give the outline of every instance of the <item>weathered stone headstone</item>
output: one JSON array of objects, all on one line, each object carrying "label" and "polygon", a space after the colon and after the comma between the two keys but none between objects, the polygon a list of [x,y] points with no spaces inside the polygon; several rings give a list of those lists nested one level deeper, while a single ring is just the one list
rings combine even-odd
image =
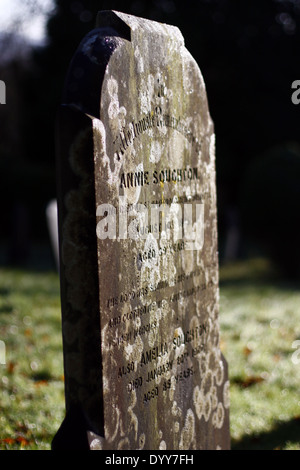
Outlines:
[{"label": "weathered stone headstone", "polygon": [[2,80],[0,80],[0,104],[6,104],[6,86],[4,81]]},{"label": "weathered stone headstone", "polygon": [[199,68],[185,47],[181,33],[177,28],[112,11],[98,13],[98,27],[85,37],[75,55],[69,69],[59,123],[58,177],[63,340],[67,415],[53,442],[53,448],[130,449],[229,449],[229,386],[226,363],[220,351],[218,317],[218,268],[214,131],[208,108],[205,87]]},{"label": "weathered stone headstone", "polygon": [[5,342],[1,340],[0,341],[0,364],[6,364],[6,349]]}]

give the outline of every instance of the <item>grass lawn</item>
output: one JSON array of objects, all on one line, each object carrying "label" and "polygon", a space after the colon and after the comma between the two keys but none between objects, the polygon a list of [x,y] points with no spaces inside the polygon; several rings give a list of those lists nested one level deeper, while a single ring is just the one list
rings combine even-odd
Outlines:
[{"label": "grass lawn", "polygon": [[62,421],[64,414],[64,393],[60,307],[59,280],[55,273],[40,273],[0,269],[0,340],[5,341],[6,365],[0,365],[0,449],[50,449],[51,440]]},{"label": "grass lawn", "polygon": [[220,277],[220,312],[221,346],[229,365],[229,372],[231,384],[231,431],[232,449],[249,450],[269,450],[273,449],[288,450],[300,450],[300,291],[299,284],[282,281],[264,260],[254,260],[221,268]]},{"label": "grass lawn", "polygon": [[[231,384],[231,428],[232,450],[268,449],[300,450],[300,288],[271,275],[270,266],[261,259],[221,267],[220,278],[220,321],[222,350],[228,362]],[[50,449],[52,439],[63,419],[64,413],[64,391],[60,311],[59,280],[55,272],[43,273],[4,269],[0,269],[0,346],[5,345],[5,364],[0,364],[0,449]]]}]

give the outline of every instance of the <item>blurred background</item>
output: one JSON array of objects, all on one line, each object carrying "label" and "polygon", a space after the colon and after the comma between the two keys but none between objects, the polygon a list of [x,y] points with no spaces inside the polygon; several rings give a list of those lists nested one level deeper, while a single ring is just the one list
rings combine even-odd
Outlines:
[{"label": "blurred background", "polygon": [[269,0],[262,2],[226,0],[149,0],[145,2],[137,0],[107,1],[90,0],[0,0],[0,79],[6,84],[6,104],[0,105],[0,195],[2,203],[0,238],[0,265],[55,267],[45,215],[47,204],[56,197],[54,128],[56,115],[69,62],[83,36],[94,27],[97,10],[114,9],[150,19],[175,25],[182,31],[187,47],[200,66],[206,85],[211,115],[215,124],[217,143],[216,152],[220,262],[256,256],[266,256],[273,260],[286,277],[298,278],[300,273],[300,246],[297,228],[300,217],[300,106],[292,103],[292,83],[300,77],[299,65],[300,45],[300,0]]},{"label": "blurred background", "polygon": [[61,99],[63,86],[70,60],[84,35],[94,27],[97,10],[112,9],[178,26],[182,32],[187,48],[198,62],[206,84],[210,112],[215,125],[220,266],[220,347],[229,364],[231,404],[230,416],[232,449],[300,449],[300,405],[299,394],[300,372],[300,247],[298,229],[300,220],[300,103],[300,92],[292,88],[293,83],[300,80],[300,0],[266,0],[261,2],[250,0],[125,0],[119,1],[73,0],[0,0],[0,103],[0,131],[0,200],[2,205],[0,237],[0,449],[50,449],[52,439],[64,417],[64,376],[62,350],[59,276],[46,215],[50,201],[56,198],[55,161],[55,118]]}]

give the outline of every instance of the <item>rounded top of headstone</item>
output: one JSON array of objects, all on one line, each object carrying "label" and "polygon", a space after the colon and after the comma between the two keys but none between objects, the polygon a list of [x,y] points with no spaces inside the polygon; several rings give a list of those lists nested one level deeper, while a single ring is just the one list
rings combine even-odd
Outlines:
[{"label": "rounded top of headstone", "polygon": [[174,40],[178,41],[184,44],[184,39],[180,31],[177,27],[130,15],[125,13],[112,10],[98,12],[97,21],[97,27],[108,26],[113,26],[117,31],[126,33],[128,27],[131,32],[131,40],[133,40],[136,35],[144,34],[159,35],[166,35]]},{"label": "rounded top of headstone", "polygon": [[127,41],[136,43],[147,36],[155,36],[157,40],[163,36],[168,37],[171,43],[184,46],[184,41],[180,30],[176,27],[128,15],[124,13],[109,10],[99,12],[97,18],[97,27],[86,35],[81,42],[70,64],[65,84],[62,100],[63,104],[71,106],[96,118],[100,118],[100,98],[101,88],[106,68],[111,56],[118,46]]}]

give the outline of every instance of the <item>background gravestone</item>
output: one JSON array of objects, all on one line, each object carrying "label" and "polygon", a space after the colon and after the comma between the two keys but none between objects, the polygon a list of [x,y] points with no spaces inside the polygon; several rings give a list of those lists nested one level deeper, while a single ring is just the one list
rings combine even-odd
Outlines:
[{"label": "background gravestone", "polygon": [[[229,449],[229,387],[227,365],[220,351],[218,317],[218,269],[214,129],[209,113],[204,83],[199,68],[185,47],[181,32],[176,28],[120,13],[108,11],[99,13],[97,28],[85,37],[75,55],[69,69],[59,121],[58,167],[61,287],[65,380],[67,416],[53,442],[53,448],[132,449]],[[200,217],[192,229],[200,228],[201,235],[191,248],[190,239],[177,237],[182,227],[177,212],[187,206],[200,208]],[[144,216],[155,205],[162,210],[156,223]]]},{"label": "background gravestone", "polygon": [[4,81],[0,80],[0,104],[6,104],[6,86]]}]

